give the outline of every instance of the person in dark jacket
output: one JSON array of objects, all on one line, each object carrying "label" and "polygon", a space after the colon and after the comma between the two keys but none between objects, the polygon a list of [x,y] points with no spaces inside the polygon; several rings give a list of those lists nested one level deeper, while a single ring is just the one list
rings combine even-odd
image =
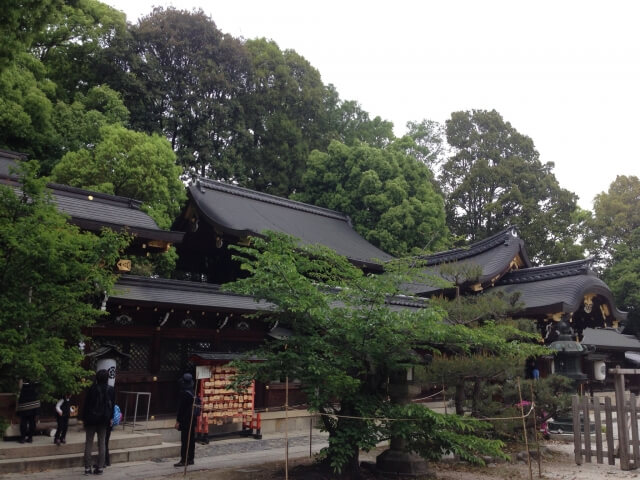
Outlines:
[{"label": "person in dark jacket", "polygon": [[193,414],[194,398],[194,383],[192,375],[186,372],[179,381],[179,387],[180,389],[176,422],[175,428],[181,431],[181,460],[173,466],[178,467],[183,467],[187,464],[190,465],[194,464],[195,446],[195,432],[197,417]]},{"label": "person in dark jacket", "polygon": [[68,428],[69,419],[71,411],[70,395],[66,394],[57,402],[55,407],[57,426],[54,440],[54,444],[58,445],[66,443],[66,435]]},{"label": "person in dark jacket", "polygon": [[[98,459],[92,474],[99,475],[103,473],[103,469],[105,465],[105,444],[106,432],[112,421],[113,413],[113,407],[115,403],[114,390],[108,388],[108,371],[103,369],[96,372],[96,380],[89,389],[85,398],[84,407],[82,411],[82,418],[86,433],[85,442],[84,460],[85,466],[85,475],[91,474],[92,454],[94,433],[98,435]],[[107,398],[107,404],[110,408],[104,411],[95,408]]]},{"label": "person in dark jacket", "polygon": [[36,430],[36,419],[40,409],[40,399],[39,401],[36,385],[28,380],[24,380],[21,386],[17,407],[17,414],[20,418],[20,437],[19,442],[22,443],[26,442],[31,443]]},{"label": "person in dark jacket", "polygon": [[[109,443],[112,430],[113,426],[113,419],[107,427],[105,438],[105,466],[111,466],[110,460]],[[110,398],[112,398],[112,403],[115,408],[115,388],[110,385],[107,386]]]}]

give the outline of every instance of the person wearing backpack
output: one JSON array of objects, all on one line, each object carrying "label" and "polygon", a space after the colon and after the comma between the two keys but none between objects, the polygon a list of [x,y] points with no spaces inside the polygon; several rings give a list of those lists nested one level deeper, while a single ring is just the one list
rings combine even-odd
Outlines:
[{"label": "person wearing backpack", "polygon": [[200,413],[200,405],[196,405],[196,401],[194,393],[194,385],[193,376],[189,373],[185,373],[179,381],[179,386],[180,390],[175,428],[181,431],[181,460],[173,466],[178,467],[182,467],[194,464],[195,446],[195,434],[197,418]]},{"label": "person wearing backpack", "polygon": [[113,412],[112,420],[108,426],[106,431],[105,438],[105,467],[111,465],[110,461],[109,442],[112,430],[119,422],[114,423],[115,413],[116,407],[118,410],[118,415],[120,412],[119,407],[115,403],[115,389],[112,385],[107,385],[108,395],[112,398]]},{"label": "person wearing backpack", "polygon": [[[93,474],[102,475],[105,464],[105,444],[107,428],[111,425],[115,400],[114,390],[108,388],[108,371],[103,369],[97,372],[95,381],[89,389],[85,398],[84,407],[82,411],[82,418],[84,426],[86,432],[84,458],[85,470],[85,475]],[[98,442],[98,460],[92,473],[92,459],[93,440],[95,434],[97,434]]]}]

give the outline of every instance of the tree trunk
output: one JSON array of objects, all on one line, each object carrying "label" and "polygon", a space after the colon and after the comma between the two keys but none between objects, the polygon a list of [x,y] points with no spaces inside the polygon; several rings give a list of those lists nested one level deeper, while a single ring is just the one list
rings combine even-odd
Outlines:
[{"label": "tree trunk", "polygon": [[472,416],[477,417],[480,415],[478,409],[481,401],[480,396],[481,391],[481,387],[482,381],[477,377],[474,382],[473,388],[472,409]]},{"label": "tree trunk", "polygon": [[455,403],[456,414],[462,416],[464,415],[465,391],[465,385],[466,384],[462,383],[455,386],[455,395],[454,399]]}]

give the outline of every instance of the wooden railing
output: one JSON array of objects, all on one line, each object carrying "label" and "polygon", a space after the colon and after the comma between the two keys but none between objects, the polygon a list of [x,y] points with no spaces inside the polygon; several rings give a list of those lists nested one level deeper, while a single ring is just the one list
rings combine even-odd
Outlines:
[{"label": "wooden railing", "polygon": [[[640,369],[629,369],[616,368],[608,370],[614,377],[616,406],[612,406],[610,397],[605,397],[603,406],[598,397],[584,397],[574,396],[572,400],[575,462],[582,465],[583,461],[590,463],[594,455],[598,464],[603,462],[605,455],[610,465],[614,465],[616,457],[620,459],[620,468],[625,471],[640,467],[640,441],[638,425],[638,415],[637,398],[635,394],[630,393],[628,402],[625,397],[625,375],[640,375]],[[614,443],[614,431],[617,431],[617,447]],[[606,451],[603,442],[603,429],[605,434]],[[590,433],[592,424],[594,428],[594,435]],[[595,444],[595,450],[592,449],[592,439]],[[604,409],[604,425],[602,415]]]}]

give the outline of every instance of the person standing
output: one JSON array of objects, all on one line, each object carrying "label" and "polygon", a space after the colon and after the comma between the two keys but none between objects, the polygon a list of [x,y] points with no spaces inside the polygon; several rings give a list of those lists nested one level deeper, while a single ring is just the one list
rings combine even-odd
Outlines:
[{"label": "person standing", "polygon": [[94,435],[97,434],[98,442],[98,460],[92,474],[101,475],[105,464],[105,446],[106,432],[108,427],[112,421],[113,413],[113,408],[115,401],[113,390],[108,388],[108,372],[103,369],[97,372],[95,381],[89,389],[85,399],[82,418],[86,432],[84,456],[85,470],[85,475],[91,474],[92,456],[93,443]]},{"label": "person standing", "polygon": [[182,467],[194,464],[195,448],[195,433],[197,417],[193,411],[195,400],[194,391],[194,383],[192,375],[186,372],[179,381],[179,386],[180,390],[175,428],[181,431],[181,460],[173,466],[178,467]]},{"label": "person standing", "polygon": [[57,403],[55,407],[56,415],[57,427],[54,439],[54,443],[58,445],[66,443],[66,436],[69,420],[71,407],[70,402],[70,394],[65,394]]},{"label": "person standing", "polygon": [[[109,466],[111,465],[110,461],[109,442],[111,434],[113,427],[113,416],[112,420],[107,427],[105,438],[105,466]],[[108,393],[110,397],[115,409],[115,390],[113,386],[107,384]]]},{"label": "person standing", "polygon": [[39,413],[40,405],[36,385],[28,380],[24,380],[21,386],[17,407],[17,414],[20,418],[20,437],[19,442],[24,443],[26,442],[31,443],[36,430],[36,418]]}]

